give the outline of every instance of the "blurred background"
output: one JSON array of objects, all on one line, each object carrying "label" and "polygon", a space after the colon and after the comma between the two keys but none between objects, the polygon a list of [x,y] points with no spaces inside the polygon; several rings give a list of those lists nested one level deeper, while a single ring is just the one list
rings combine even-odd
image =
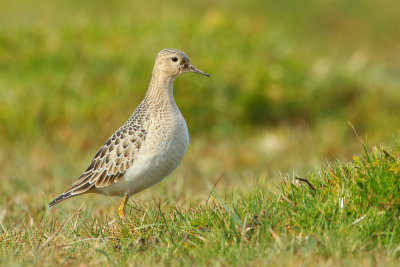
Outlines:
[{"label": "blurred background", "polygon": [[[88,165],[96,151],[130,115],[142,99],[149,83],[155,56],[162,48],[177,48],[186,52],[195,66],[211,74],[211,78],[187,74],[175,81],[175,98],[188,124],[191,139],[189,149],[181,166],[166,180],[135,198],[142,201],[162,200],[201,202],[205,200],[213,184],[223,175],[217,189],[223,192],[234,190],[246,192],[262,181],[278,180],[287,175],[302,175],[329,162],[350,160],[353,155],[362,151],[362,147],[349,123],[353,125],[361,137],[371,145],[383,143],[394,144],[399,135],[400,97],[400,2],[363,0],[257,1],[190,1],[176,0],[159,2],[149,1],[1,0],[0,8],[0,209],[29,211],[44,209],[50,200],[67,189]],[[118,199],[109,204],[108,198],[87,196],[65,202],[62,207],[76,209],[83,200],[97,208],[115,207]]]}]

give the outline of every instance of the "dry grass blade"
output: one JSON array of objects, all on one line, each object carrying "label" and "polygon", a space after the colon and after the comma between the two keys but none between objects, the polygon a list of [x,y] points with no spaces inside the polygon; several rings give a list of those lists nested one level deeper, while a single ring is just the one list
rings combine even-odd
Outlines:
[{"label": "dry grass blade", "polygon": [[282,247],[282,242],[280,238],[276,232],[271,228],[269,228],[269,231],[271,235],[276,241],[278,244],[278,245]]},{"label": "dry grass blade", "polygon": [[73,216],[72,214],[55,232],[50,236],[46,239],[46,241],[38,248],[39,252],[41,250],[51,242],[57,235],[65,226],[71,219]]},{"label": "dry grass blade", "polygon": [[207,205],[212,193],[221,179],[223,178],[224,174],[222,174],[218,179],[211,190],[206,201],[206,207]]}]

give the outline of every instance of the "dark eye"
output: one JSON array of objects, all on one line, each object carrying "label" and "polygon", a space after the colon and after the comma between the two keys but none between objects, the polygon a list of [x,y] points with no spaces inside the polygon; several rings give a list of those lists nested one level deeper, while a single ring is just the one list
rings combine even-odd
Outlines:
[{"label": "dark eye", "polygon": [[178,60],[178,58],[177,57],[173,57],[170,59],[174,62],[177,62]]}]

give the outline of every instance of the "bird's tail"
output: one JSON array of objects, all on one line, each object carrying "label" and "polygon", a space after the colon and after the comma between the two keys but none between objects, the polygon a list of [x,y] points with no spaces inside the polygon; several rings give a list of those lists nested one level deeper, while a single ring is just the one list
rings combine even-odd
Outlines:
[{"label": "bird's tail", "polygon": [[74,192],[67,192],[62,194],[56,198],[49,204],[49,208],[50,208],[60,202],[70,198],[76,195],[72,193]]},{"label": "bird's tail", "polygon": [[90,183],[89,180],[90,177],[81,181],[79,180],[73,184],[73,186],[67,191],[60,195],[56,198],[49,204],[49,208],[50,208],[60,202],[75,196],[86,193],[94,192],[95,190],[93,189],[94,185],[94,183]]}]

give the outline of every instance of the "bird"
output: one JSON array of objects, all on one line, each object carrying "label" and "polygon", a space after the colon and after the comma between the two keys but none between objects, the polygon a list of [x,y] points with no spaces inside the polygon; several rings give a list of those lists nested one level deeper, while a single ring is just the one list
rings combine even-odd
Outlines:
[{"label": "bird", "polygon": [[189,136],[187,124],[174,99],[173,92],[173,84],[175,79],[183,73],[195,73],[210,77],[208,73],[202,71],[192,65],[187,55],[182,50],[166,48],[160,51],[156,57],[151,80],[144,98],[129,118],[105,143],[98,151],[87,168],[73,184],[69,189],[49,203],[49,208],[69,198],[88,193],[95,193],[110,196],[118,196],[123,197],[118,209],[118,215],[122,218],[126,216],[125,207],[130,197],[156,184],[165,178],[178,167],[187,150],[189,142]]}]

